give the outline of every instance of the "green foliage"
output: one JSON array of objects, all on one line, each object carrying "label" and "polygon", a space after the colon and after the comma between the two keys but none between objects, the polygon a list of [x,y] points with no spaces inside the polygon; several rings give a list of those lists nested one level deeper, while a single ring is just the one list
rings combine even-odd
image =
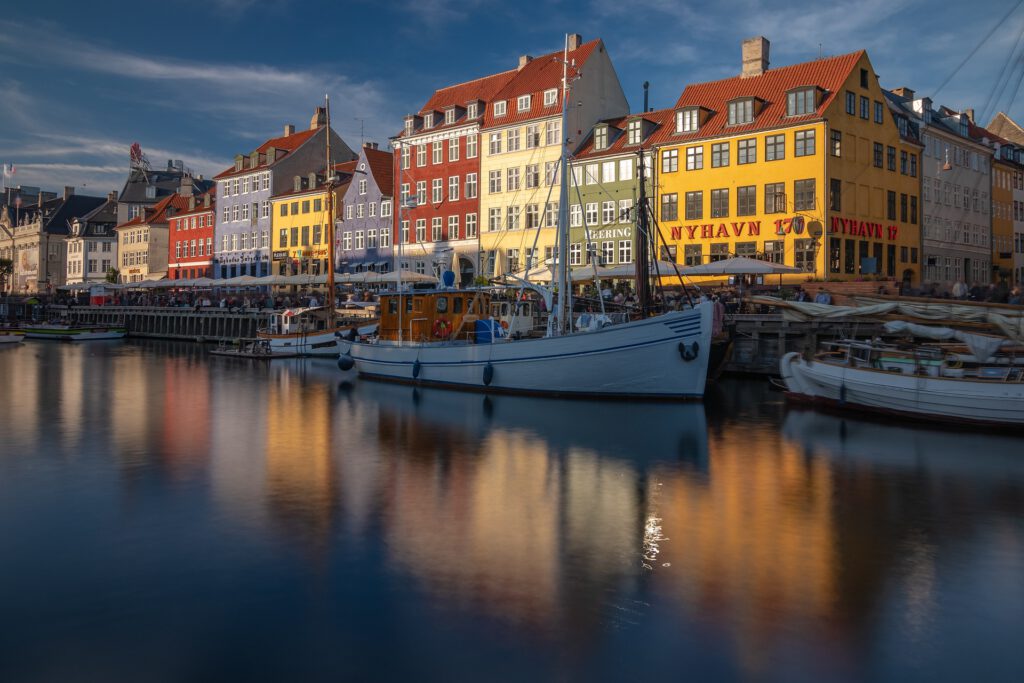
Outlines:
[{"label": "green foliage", "polygon": [[119,278],[119,270],[115,268],[111,267],[107,272],[106,277],[106,281],[109,283],[117,283]]}]

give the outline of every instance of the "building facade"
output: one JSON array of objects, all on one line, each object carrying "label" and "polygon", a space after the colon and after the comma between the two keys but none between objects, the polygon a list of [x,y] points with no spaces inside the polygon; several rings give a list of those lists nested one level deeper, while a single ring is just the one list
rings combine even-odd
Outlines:
[{"label": "building facade", "polygon": [[166,197],[152,207],[143,208],[143,213],[115,227],[118,240],[117,255],[120,283],[130,283],[162,279],[167,276],[168,264],[169,222],[188,208],[188,198],[176,193]]},{"label": "building facade", "polygon": [[467,284],[480,274],[480,129],[487,109],[494,95],[514,77],[516,71],[508,71],[437,90],[417,113],[406,117],[401,134],[393,140],[394,156],[394,194],[399,200],[395,212],[395,237],[402,255],[402,267],[424,273],[438,270],[458,258],[461,283]]},{"label": "building facade", "polygon": [[666,256],[686,265],[697,265],[734,256],[756,257],[799,268],[803,274],[786,276],[787,281],[856,279],[868,276],[889,276],[916,283],[919,264],[919,233],[911,207],[920,207],[915,188],[919,163],[918,155],[905,147],[865,51],[769,70],[769,42],[760,37],[744,41],[742,74],[725,80],[687,86],[675,105],[673,123],[657,136],[659,151],[657,166],[659,226],[669,241]]},{"label": "building facade", "polygon": [[318,107],[314,113],[308,130],[296,132],[294,125],[286,125],[283,136],[268,140],[250,154],[236,156],[234,166],[216,175],[218,209],[216,217],[214,241],[214,272],[219,279],[244,275],[267,276],[271,269],[271,197],[289,191],[293,186],[293,178],[323,171],[326,165],[327,134],[331,136],[331,154],[334,161],[354,160],[355,155],[346,143],[332,130],[327,130],[325,109]]},{"label": "building facade", "polygon": [[191,172],[187,170],[181,160],[168,160],[165,167],[154,169],[141,159],[134,162],[118,198],[117,221],[119,225],[143,214],[146,207],[153,207],[161,200],[179,191],[180,187],[186,183],[194,183],[199,191],[205,191],[211,183],[201,177],[193,178]]},{"label": "building facade", "polygon": [[[330,193],[324,173],[311,173],[305,176],[293,176],[291,189],[270,198],[273,220],[272,240],[273,273],[286,276],[295,275],[317,275],[327,272],[331,235],[331,211],[336,217],[341,205],[341,198],[351,182],[354,162],[347,162],[334,170],[339,175]],[[328,205],[329,197],[333,197],[333,208]]]},{"label": "building facade", "polygon": [[379,150],[376,143],[365,143],[354,165],[351,181],[345,189],[336,223],[336,247],[335,252],[337,268],[340,272],[360,272],[367,271],[386,272],[393,269],[394,194],[394,159],[391,153]]},{"label": "building facade", "polygon": [[114,229],[117,223],[118,193],[113,191],[108,197],[107,201],[88,213],[72,220],[67,241],[67,267],[66,284],[105,283],[109,273],[116,264],[117,238]]},{"label": "building facade", "polygon": [[568,46],[568,76],[570,84],[567,129],[562,131],[562,106],[563,50],[536,58],[521,56],[519,70],[506,85],[496,92],[485,112],[481,130],[480,209],[480,242],[483,275],[488,277],[517,272],[553,258],[561,192],[560,164],[563,140],[572,151],[582,143],[581,139],[598,121],[625,116],[628,112],[628,104],[603,42],[599,39],[584,43],[579,35],[571,35]]},{"label": "building facade", "polygon": [[216,204],[215,200],[216,185],[199,196],[195,194],[187,195],[187,204],[183,212],[169,219],[168,246],[168,279],[189,279],[213,276],[214,235]]}]

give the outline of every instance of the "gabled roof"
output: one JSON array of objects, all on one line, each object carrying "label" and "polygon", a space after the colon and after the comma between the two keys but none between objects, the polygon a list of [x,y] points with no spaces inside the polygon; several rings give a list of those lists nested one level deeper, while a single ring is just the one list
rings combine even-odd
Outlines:
[{"label": "gabled roof", "polygon": [[160,223],[166,223],[168,219],[167,212],[172,206],[175,210],[175,214],[182,213],[188,209],[188,198],[176,193],[164,198],[154,206],[145,208],[142,215],[140,215],[115,227],[117,229],[142,225],[150,225]]},{"label": "gabled roof", "polygon": [[[188,196],[184,197],[185,201],[185,207],[182,211],[175,215],[176,218],[182,216],[215,211],[216,207],[216,183],[210,189],[205,192],[195,194],[196,200],[196,205],[194,209],[188,210]],[[207,207],[203,205],[205,195],[210,195],[210,206]]]},{"label": "gabled roof", "polygon": [[993,133],[1002,137],[1017,145],[1024,146],[1024,129],[1011,118],[1003,112],[998,112],[986,128]]},{"label": "gabled roof", "polygon": [[[608,147],[602,150],[593,149],[594,141],[593,129],[575,154],[574,159],[596,158],[620,154],[635,152],[641,148],[647,148],[649,143],[663,127],[672,125],[674,110],[670,109],[664,109],[645,113],[640,113],[599,122],[597,125],[604,123],[609,125],[609,134],[610,143]],[[650,133],[638,144],[628,144],[628,126],[630,122],[637,120],[646,121],[653,125]]]},{"label": "gabled roof", "polygon": [[[493,96],[492,102],[507,101],[506,114],[498,117],[494,116],[493,105],[488,106],[484,118],[483,127],[503,126],[537,118],[555,115],[561,112],[561,99],[557,96],[554,104],[545,107],[543,103],[543,92],[556,88],[561,92],[564,51],[560,50],[532,59],[516,72],[513,78]],[[587,60],[596,48],[604,49],[601,39],[595,39],[568,53],[568,61],[581,71],[584,67]],[[530,109],[522,112],[518,111],[517,102],[518,98],[524,95],[532,95]]]},{"label": "gabled roof", "polygon": [[[271,196],[271,200],[307,194],[314,194],[325,191],[327,187],[326,173],[322,170],[317,170],[317,184],[313,187],[305,186],[298,190],[293,187]],[[335,187],[335,193],[349,185],[359,160],[353,160],[332,165],[338,176]],[[305,175],[304,179],[309,177]]]},{"label": "gabled roof", "polygon": [[381,194],[390,197],[393,193],[393,182],[394,176],[393,157],[391,153],[382,150],[363,147],[361,153],[365,156],[368,169]]},{"label": "gabled roof", "polygon": [[44,231],[50,234],[69,235],[69,224],[75,218],[90,212],[108,200],[104,198],[79,195],[72,195],[65,200],[62,196],[43,203],[44,215]]},{"label": "gabled roof", "polygon": [[[436,90],[430,98],[419,111],[419,115],[432,111],[439,112],[439,121],[435,121],[435,125],[428,129],[421,129],[414,131],[412,135],[463,125],[467,122],[465,113],[460,114],[454,123],[446,125],[443,115],[443,111],[453,106],[464,107],[471,101],[483,101],[482,109],[486,109],[488,103],[496,92],[506,85],[516,75],[515,69],[499,73],[443,88]],[[480,111],[476,121],[482,121],[484,111]],[[405,136],[404,127],[399,137]]]},{"label": "gabled roof", "polygon": [[[739,76],[717,81],[687,85],[675,105],[674,110],[690,107],[702,107],[710,111],[710,115],[697,132],[675,133],[674,125],[664,126],[657,136],[658,142],[673,143],[757,131],[818,120],[836,97],[851,73],[866,52],[862,50],[853,53],[767,70],[763,74],[744,78]],[[801,116],[787,116],[787,92],[804,86],[820,88],[824,93],[815,111]],[[760,99],[764,104],[751,123],[728,126],[728,102],[747,97]]]},{"label": "gabled roof", "polygon": [[114,226],[117,221],[117,200],[110,200],[108,199],[94,209],[81,216],[77,217],[82,227],[79,237],[86,237],[102,235],[110,236],[110,233],[106,229]]},{"label": "gabled roof", "polygon": [[[237,175],[242,175],[256,171],[269,169],[283,158],[300,147],[320,130],[319,127],[302,131],[298,131],[289,135],[270,139],[258,147],[256,151],[259,155],[259,162],[257,166],[236,171],[234,165],[213,177],[217,180]],[[275,162],[267,164],[266,153],[271,148],[276,149]]]},{"label": "gabled roof", "polygon": [[[138,169],[132,169],[119,196],[119,201],[129,203],[155,203],[159,200],[177,191],[180,186],[184,172],[173,168],[150,170],[144,172]],[[156,197],[146,197],[146,186],[152,186],[156,188]]]}]

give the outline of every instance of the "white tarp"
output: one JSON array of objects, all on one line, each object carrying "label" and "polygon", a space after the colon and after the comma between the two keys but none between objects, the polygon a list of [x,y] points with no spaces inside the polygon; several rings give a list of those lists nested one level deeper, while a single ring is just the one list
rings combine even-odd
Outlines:
[{"label": "white tarp", "polygon": [[964,343],[970,350],[975,359],[980,362],[988,361],[997,352],[1000,347],[1010,342],[1004,338],[965,332],[946,327],[936,327],[916,324],[906,321],[889,321],[884,324],[886,331],[895,334],[909,334],[915,337],[937,340],[946,340],[955,339]]}]

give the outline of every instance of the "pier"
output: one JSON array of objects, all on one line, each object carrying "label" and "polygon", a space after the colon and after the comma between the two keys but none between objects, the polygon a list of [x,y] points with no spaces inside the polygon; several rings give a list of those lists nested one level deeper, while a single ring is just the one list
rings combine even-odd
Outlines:
[{"label": "pier", "polygon": [[259,328],[265,326],[272,311],[268,309],[253,309],[205,307],[199,309],[189,308],[138,306],[69,306],[51,305],[46,308],[49,317],[59,317],[88,324],[101,324],[125,326],[132,337],[156,338],[205,342],[231,341],[244,337],[254,337]]}]

